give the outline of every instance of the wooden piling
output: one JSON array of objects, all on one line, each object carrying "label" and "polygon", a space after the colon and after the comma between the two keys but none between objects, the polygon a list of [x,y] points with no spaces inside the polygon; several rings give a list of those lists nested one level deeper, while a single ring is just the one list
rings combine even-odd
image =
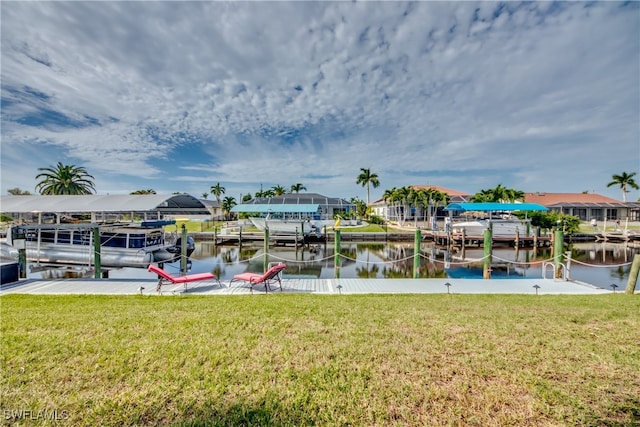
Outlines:
[{"label": "wooden piling", "polygon": [[184,276],[187,274],[187,237],[188,239],[186,225],[182,224],[181,242],[180,270],[181,275]]},{"label": "wooden piling", "polygon": [[263,251],[264,255],[263,262],[263,272],[265,272],[268,270],[269,254],[269,228],[265,226],[264,232]]},{"label": "wooden piling", "polygon": [[340,278],[340,268],[341,264],[340,251],[341,251],[340,246],[340,230],[336,229],[334,233],[334,256],[335,278]]},{"label": "wooden piling", "polygon": [[95,267],[94,278],[98,279],[101,278],[101,242],[99,226],[98,228],[97,226],[93,228],[94,257],[94,265]]},{"label": "wooden piling", "polygon": [[562,278],[562,254],[564,239],[562,230],[558,229],[554,231],[554,239],[553,237],[554,247],[553,253],[554,257],[554,264],[555,278]]},{"label": "wooden piling", "polygon": [[27,261],[26,250],[25,248],[22,248],[18,249],[18,264],[19,278],[27,278]]},{"label": "wooden piling", "polygon": [[625,292],[627,294],[634,294],[638,278],[640,271],[640,254],[636,254],[634,257],[631,268]]},{"label": "wooden piling", "polygon": [[484,232],[484,244],[483,248],[484,252],[483,277],[483,278],[487,280],[491,278],[492,249],[492,228],[490,225]]},{"label": "wooden piling", "polygon": [[420,257],[421,243],[421,233],[420,229],[416,229],[415,233],[414,242],[414,252],[413,275],[414,278],[419,278]]}]

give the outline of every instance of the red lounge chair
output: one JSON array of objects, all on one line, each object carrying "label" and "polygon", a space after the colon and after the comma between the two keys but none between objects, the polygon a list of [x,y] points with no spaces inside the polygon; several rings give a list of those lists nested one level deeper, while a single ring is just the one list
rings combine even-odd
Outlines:
[{"label": "red lounge chair", "polygon": [[286,264],[277,264],[269,269],[264,274],[246,273],[239,274],[234,276],[229,285],[234,281],[243,281],[250,284],[251,293],[253,293],[253,286],[260,284],[265,284],[265,293],[267,293],[270,287],[271,283],[277,281],[282,292],[281,277],[281,272],[286,268]]},{"label": "red lounge chair", "polygon": [[156,273],[159,277],[157,288],[157,292],[161,292],[161,287],[164,283],[165,279],[173,284],[178,284],[183,283],[185,291],[186,291],[188,283],[197,281],[210,280],[216,280],[220,285],[220,282],[216,276],[211,273],[200,273],[177,277],[173,276],[162,269],[152,264],[148,265],[148,271]]}]

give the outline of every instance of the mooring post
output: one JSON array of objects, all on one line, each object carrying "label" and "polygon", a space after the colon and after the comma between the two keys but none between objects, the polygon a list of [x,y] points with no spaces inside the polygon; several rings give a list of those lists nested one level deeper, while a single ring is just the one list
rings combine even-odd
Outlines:
[{"label": "mooring post", "polygon": [[638,278],[640,271],[640,254],[636,254],[634,257],[631,268],[625,292],[627,294],[634,294]]},{"label": "mooring post", "polygon": [[183,276],[187,274],[187,231],[186,226],[183,222],[181,230],[182,230],[181,237],[181,244],[180,271]]},{"label": "mooring post", "polygon": [[484,232],[484,241],[483,250],[484,254],[483,275],[483,279],[490,279],[491,277],[492,250],[492,227],[490,223],[488,228]]},{"label": "mooring post", "polygon": [[335,272],[334,274],[335,278],[340,278],[340,268],[341,264],[340,253],[341,252],[340,245],[340,230],[336,229],[334,233],[335,233],[334,238],[334,262]]},{"label": "mooring post", "polygon": [[554,276],[556,279],[562,277],[562,255],[564,239],[563,231],[559,228],[555,230],[554,235],[554,270],[555,273]]},{"label": "mooring post", "polygon": [[98,226],[94,226],[93,231],[94,255],[94,263],[95,267],[94,278],[98,279],[102,277],[101,266],[101,244],[100,231]]},{"label": "mooring post", "polygon": [[263,245],[264,259],[263,261],[264,265],[264,271],[265,273],[268,269],[269,255],[269,228],[265,226],[264,233],[264,241]]},{"label": "mooring post", "polygon": [[26,250],[25,248],[22,248],[18,249],[18,264],[19,278],[27,278],[27,261]]},{"label": "mooring post", "polygon": [[413,275],[414,278],[419,278],[420,257],[421,241],[421,230],[417,228],[415,232],[414,243],[414,252]]}]

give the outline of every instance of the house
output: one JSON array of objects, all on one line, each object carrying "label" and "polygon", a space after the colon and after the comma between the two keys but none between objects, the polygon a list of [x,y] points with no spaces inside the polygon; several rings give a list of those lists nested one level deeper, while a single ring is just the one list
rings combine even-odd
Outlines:
[{"label": "house", "polygon": [[212,219],[217,220],[225,220],[223,209],[222,211],[221,204],[216,200],[200,199],[200,201],[209,212]]},{"label": "house", "polygon": [[280,213],[292,212],[299,213],[308,213],[305,211],[296,210],[294,205],[309,207],[313,207],[313,213],[324,218],[328,218],[332,219],[337,215],[344,217],[349,217],[351,212],[355,212],[356,206],[348,201],[340,198],[329,197],[316,193],[288,193],[279,196],[263,198],[255,198],[233,207],[232,212],[239,213],[244,212],[267,215],[267,213],[277,211]]},{"label": "house", "polygon": [[[404,206],[393,206],[383,199],[379,199],[369,204],[373,214],[387,220],[400,220],[400,216],[408,220],[419,219],[424,219],[425,215],[425,210],[423,206],[416,207],[412,207],[410,214],[405,217],[403,215]],[[410,187],[416,190],[425,190],[432,189],[448,195],[450,203],[458,203],[467,202],[472,195],[461,191],[435,185],[415,185]],[[446,204],[441,202],[438,206],[433,206],[436,210],[435,217],[443,217],[447,215],[443,210]]]},{"label": "house", "polygon": [[550,209],[548,210],[578,217],[584,221],[589,221],[593,219],[600,221],[605,219],[610,220],[619,220],[627,219],[631,221],[636,221],[640,220],[640,203],[634,202],[624,202],[594,193],[549,193],[538,192],[534,193],[525,193],[525,202],[530,203],[538,203]]},{"label": "house", "polygon": [[[640,221],[640,202],[624,202],[594,193],[551,193],[537,192],[535,193],[525,193],[524,202],[542,205],[553,211],[575,216],[584,221],[596,220],[601,221],[605,219],[610,220],[619,220]],[[379,199],[369,205],[374,214],[388,220],[398,220],[398,208],[388,203],[383,199]],[[416,189],[434,189],[449,195],[451,203],[461,203],[468,202],[473,195],[456,190],[434,185],[424,186],[418,186],[411,186]],[[412,220],[416,215],[419,219],[424,216],[423,207],[411,207],[411,213],[403,219]],[[438,206],[436,216],[441,217],[448,215],[443,211],[444,206]]]}]

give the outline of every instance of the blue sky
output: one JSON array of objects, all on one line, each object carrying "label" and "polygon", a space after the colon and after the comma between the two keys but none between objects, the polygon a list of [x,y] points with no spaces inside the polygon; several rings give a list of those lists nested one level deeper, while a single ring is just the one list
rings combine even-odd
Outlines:
[{"label": "blue sky", "polygon": [[[1,152],[1,191],[16,187],[34,192],[38,168],[63,163],[85,167],[94,177],[98,194],[120,194],[151,187],[159,193],[186,192],[199,196],[219,181],[233,198],[271,186],[301,183],[310,191],[338,197],[366,199],[366,190],[355,182],[362,166],[378,174],[382,186],[372,190],[372,199],[382,196],[383,190],[408,185],[438,185],[472,193],[499,185],[528,192],[594,192],[622,199],[619,187],[606,187],[614,173],[640,172],[640,2],[483,2],[35,2],[1,2],[1,83],[2,87]],[[637,200],[640,193],[633,189],[627,200]]]}]

